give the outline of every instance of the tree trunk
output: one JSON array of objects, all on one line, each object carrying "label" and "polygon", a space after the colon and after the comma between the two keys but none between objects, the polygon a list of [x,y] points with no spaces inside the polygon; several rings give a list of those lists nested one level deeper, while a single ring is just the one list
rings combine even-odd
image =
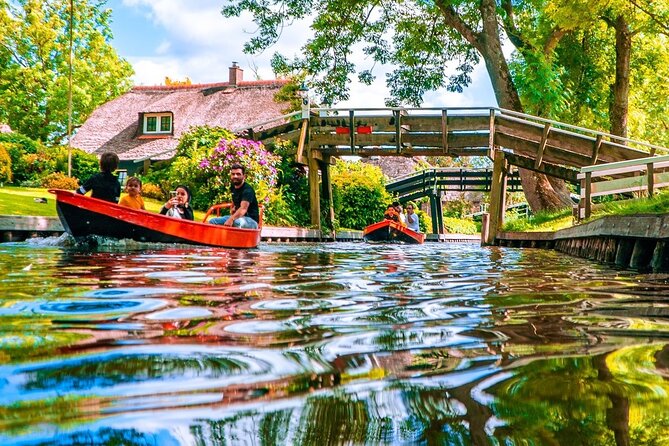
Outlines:
[{"label": "tree trunk", "polygon": [[[519,96],[502,50],[497,19],[496,4],[494,0],[482,0],[480,8],[483,20],[483,29],[477,46],[483,57],[493,88],[498,103],[500,107],[520,112],[524,111]],[[523,190],[527,201],[533,212],[544,210],[555,210],[571,206],[568,189],[563,181],[558,179],[549,179],[546,175],[523,169],[519,169]]]},{"label": "tree trunk", "polygon": [[616,19],[614,23],[616,42],[616,67],[615,82],[613,86],[612,96],[609,113],[610,119],[610,130],[611,134],[624,137],[627,137],[627,123],[628,115],[630,80],[630,64],[631,56],[632,34],[626,19],[623,15],[619,15]]}]

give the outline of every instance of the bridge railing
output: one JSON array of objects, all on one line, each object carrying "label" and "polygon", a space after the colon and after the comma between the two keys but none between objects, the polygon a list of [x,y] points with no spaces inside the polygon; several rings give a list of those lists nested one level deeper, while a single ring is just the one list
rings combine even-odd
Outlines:
[{"label": "bridge railing", "polygon": [[669,155],[637,159],[583,167],[577,177],[581,182],[581,190],[578,217],[582,219],[591,217],[592,209],[591,199],[594,197],[630,192],[647,192],[650,197],[657,188],[669,186],[669,173],[667,169],[669,165]]}]

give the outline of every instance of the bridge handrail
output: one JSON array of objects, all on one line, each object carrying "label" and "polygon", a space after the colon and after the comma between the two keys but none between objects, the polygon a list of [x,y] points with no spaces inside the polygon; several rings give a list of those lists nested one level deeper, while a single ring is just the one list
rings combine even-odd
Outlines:
[{"label": "bridge handrail", "polygon": [[252,128],[263,126],[274,122],[283,120],[287,120],[292,117],[301,114],[301,110],[287,114],[283,115],[282,116],[267,120],[250,124],[231,130],[233,134]]},{"label": "bridge handrail", "polygon": [[[655,188],[669,186],[669,172],[656,172],[656,169],[661,169],[669,167],[669,155],[663,156],[655,156],[596,165],[582,167],[577,177],[581,182],[580,201],[578,215],[579,219],[584,218],[589,218],[591,214],[591,198],[597,196],[610,195],[634,191],[646,191],[652,196]],[[592,180],[599,177],[608,177],[599,181]],[[647,175],[635,175],[645,171]],[[617,175],[617,178],[608,178],[612,175]]]},{"label": "bridge handrail", "polygon": [[[495,109],[501,112],[513,116],[518,116],[531,121],[539,121],[548,124],[556,125],[564,128],[568,128],[589,134],[605,137],[609,138],[609,143],[618,147],[627,148],[629,149],[629,147],[614,141],[614,140],[627,142],[647,147],[651,149],[660,150],[665,152],[669,150],[668,148],[641,141],[615,135],[565,123],[558,121],[548,119],[530,115],[512,110],[500,108]],[[583,137],[583,133],[570,133],[571,135]]]}]

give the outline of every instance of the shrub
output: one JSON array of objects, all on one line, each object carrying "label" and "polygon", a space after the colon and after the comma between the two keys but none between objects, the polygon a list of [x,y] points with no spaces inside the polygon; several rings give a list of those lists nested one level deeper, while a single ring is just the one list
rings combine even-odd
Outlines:
[{"label": "shrub", "polygon": [[12,181],[11,158],[8,152],[1,142],[0,145],[0,183],[10,182]]},{"label": "shrub", "polygon": [[362,162],[346,161],[338,161],[332,170],[333,205],[341,227],[352,229],[362,229],[366,226],[382,219],[387,205],[393,199],[384,188],[385,179],[380,168]]},{"label": "shrub", "polygon": [[0,133],[0,142],[7,151],[11,159],[13,182],[20,182],[29,181],[36,182],[37,176],[33,175],[36,169],[30,163],[35,157],[23,158],[27,155],[35,155],[44,149],[43,145],[39,142],[32,139],[24,135],[14,132],[8,133]]},{"label": "shrub", "polygon": [[460,219],[449,217],[444,217],[444,225],[446,232],[450,233],[465,234],[475,234],[479,232],[478,228],[474,221],[470,219]]},{"label": "shrub", "polygon": [[160,187],[154,184],[150,183],[142,183],[142,190],[141,195],[146,198],[149,198],[159,200],[163,200],[166,198],[165,193]]},{"label": "shrub", "polygon": [[68,177],[64,173],[60,172],[54,172],[42,178],[41,183],[41,187],[48,188],[70,190],[74,190],[79,187],[78,182],[76,178]]},{"label": "shrub", "polygon": [[[99,160],[97,156],[93,154],[90,154],[81,150],[73,148],[71,153],[72,157],[72,176],[79,179],[82,182],[100,171],[99,164]],[[67,152],[68,148],[66,146],[60,148],[64,153],[67,159]]]}]

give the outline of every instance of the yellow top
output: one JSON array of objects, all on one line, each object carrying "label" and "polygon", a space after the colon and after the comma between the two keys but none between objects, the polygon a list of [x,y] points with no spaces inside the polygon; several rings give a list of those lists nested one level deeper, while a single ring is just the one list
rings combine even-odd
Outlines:
[{"label": "yellow top", "polygon": [[129,207],[135,209],[139,209],[144,210],[145,206],[142,197],[139,195],[135,197],[131,197],[131,196],[126,194],[119,200],[119,205]]}]

